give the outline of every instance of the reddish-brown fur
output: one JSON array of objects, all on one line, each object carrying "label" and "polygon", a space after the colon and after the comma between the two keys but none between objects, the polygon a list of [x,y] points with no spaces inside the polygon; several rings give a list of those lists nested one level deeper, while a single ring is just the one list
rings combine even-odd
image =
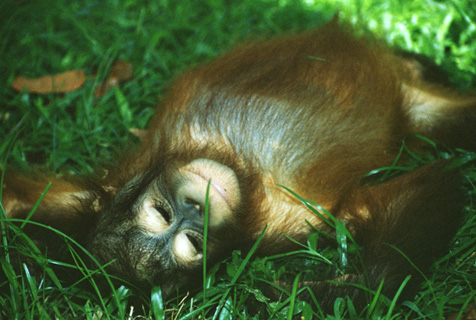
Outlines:
[{"label": "reddish-brown fur", "polygon": [[[476,96],[465,96],[425,81],[419,62],[396,54],[379,44],[356,38],[333,22],[313,32],[285,36],[263,43],[247,43],[206,65],[196,67],[178,78],[158,108],[138,149],[120,160],[102,176],[86,183],[46,179],[31,182],[20,176],[8,176],[4,187],[3,204],[9,217],[22,217],[29,211],[49,180],[53,185],[33,218],[74,233],[82,225],[89,237],[82,238],[101,262],[118,259],[111,267],[113,272],[137,284],[159,283],[166,294],[181,286],[193,286],[193,279],[201,264],[200,256],[203,222],[200,214],[203,203],[195,195],[205,193],[204,181],[211,179],[213,189],[209,246],[211,260],[220,259],[235,249],[248,250],[267,225],[267,230],[259,250],[261,254],[280,253],[296,247],[285,235],[303,243],[312,231],[306,220],[318,228],[332,233],[332,229],[280,185],[286,186],[304,198],[312,200],[346,223],[355,238],[364,248],[362,274],[347,275],[345,281],[368,285],[375,290],[384,279],[384,293],[391,296],[408,274],[419,277],[419,272],[394,247],[398,248],[421,270],[426,271],[435,259],[444,253],[460,223],[463,199],[458,174],[444,169],[444,163],[437,162],[380,184],[363,183],[362,177],[373,169],[389,165],[395,159],[403,138],[409,134],[418,133],[457,147],[476,149]],[[330,307],[337,296],[350,295],[358,305],[365,306],[368,296],[354,287],[318,282],[309,284],[325,309]],[[415,142],[415,149],[424,149]]]}]

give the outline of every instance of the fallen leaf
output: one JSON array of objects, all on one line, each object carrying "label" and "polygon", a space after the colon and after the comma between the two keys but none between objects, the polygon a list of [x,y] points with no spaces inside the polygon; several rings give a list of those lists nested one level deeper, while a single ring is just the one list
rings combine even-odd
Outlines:
[{"label": "fallen leaf", "polygon": [[133,69],[131,64],[127,62],[119,60],[115,62],[111,68],[111,70],[110,74],[118,79],[120,82],[128,80],[132,78],[133,74]]},{"label": "fallen leaf", "polygon": [[80,70],[72,70],[61,74],[44,76],[39,78],[33,79],[26,78],[22,76],[18,76],[12,83],[12,88],[20,92],[24,90],[24,89],[31,93],[38,93],[42,94],[51,93],[62,93],[74,91],[80,88],[84,84],[86,77],[84,72]]},{"label": "fallen leaf", "polygon": [[111,70],[109,75],[104,83],[96,88],[94,96],[97,97],[103,96],[108,90],[119,85],[121,82],[126,81],[132,78],[133,74],[133,69],[130,63],[124,61],[118,60],[112,65]]}]

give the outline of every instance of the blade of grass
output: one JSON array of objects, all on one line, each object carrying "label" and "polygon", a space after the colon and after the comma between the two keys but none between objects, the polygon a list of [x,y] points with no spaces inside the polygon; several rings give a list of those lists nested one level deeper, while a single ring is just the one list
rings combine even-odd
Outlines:
[{"label": "blade of grass", "polygon": [[290,304],[288,313],[287,318],[287,320],[292,320],[294,313],[295,304],[297,297],[297,290],[299,283],[299,279],[301,274],[298,274],[295,278],[293,284],[292,290],[290,298]]},{"label": "blade of grass", "polygon": [[205,202],[204,215],[204,223],[203,246],[203,270],[202,268],[203,275],[202,273],[203,279],[203,295],[205,299],[206,297],[206,291],[208,286],[207,283],[207,248],[208,238],[209,216],[209,198],[211,182],[211,178],[208,182],[206,192]]},{"label": "blade of grass", "polygon": [[152,312],[154,316],[154,319],[158,320],[162,320],[165,319],[164,306],[164,305],[161,288],[157,286],[154,286],[151,292],[151,302]]}]

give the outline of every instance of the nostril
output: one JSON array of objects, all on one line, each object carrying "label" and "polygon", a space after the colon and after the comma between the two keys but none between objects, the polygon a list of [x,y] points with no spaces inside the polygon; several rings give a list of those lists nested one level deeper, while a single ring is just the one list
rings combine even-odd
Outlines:
[{"label": "nostril", "polygon": [[178,262],[184,264],[196,262],[201,261],[203,254],[203,237],[198,233],[194,231],[188,230],[182,230],[175,236],[173,244],[173,252]]},{"label": "nostril", "polygon": [[189,198],[185,198],[183,202],[185,210],[191,214],[198,216],[202,216],[202,205],[198,202],[194,200]]}]

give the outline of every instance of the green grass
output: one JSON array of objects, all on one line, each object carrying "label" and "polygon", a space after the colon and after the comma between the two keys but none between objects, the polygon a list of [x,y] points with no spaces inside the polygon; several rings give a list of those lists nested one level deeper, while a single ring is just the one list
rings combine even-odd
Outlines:
[{"label": "green grass", "polygon": [[[227,1],[165,0],[152,1],[138,0],[38,0],[34,1],[4,0],[0,3],[0,147],[2,167],[25,169],[39,166],[55,173],[90,173],[98,162],[107,162],[123,144],[135,138],[127,131],[131,128],[145,128],[154,108],[171,79],[190,65],[209,60],[241,40],[258,35],[275,35],[286,31],[313,28],[323,23],[339,10],[343,19],[370,30],[393,46],[428,55],[450,73],[452,81],[461,89],[476,88],[476,10],[471,0],[436,1],[366,0],[319,0],[314,1],[258,0]],[[114,289],[113,293],[100,292],[92,275],[103,273],[101,269],[85,270],[81,262],[85,255],[73,241],[65,239],[66,247],[76,259],[76,264],[59,266],[65,270],[79,269],[83,275],[80,282],[65,287],[52,267],[60,264],[44,257],[19,227],[2,218],[0,226],[2,230],[0,265],[5,276],[0,280],[0,319],[31,319],[65,317],[91,319],[124,319],[126,315],[152,317],[158,319],[196,319],[200,318],[231,319],[250,319],[243,302],[250,296],[264,302],[264,297],[257,288],[258,279],[288,279],[292,284],[299,271],[301,280],[319,272],[332,272],[327,260],[340,266],[342,254],[331,250],[316,250],[316,235],[310,236],[307,248],[295,253],[269,258],[246,257],[237,252],[230,259],[210,270],[206,284],[206,293],[177,299],[165,304],[158,289],[138,295],[139,302],[151,308],[130,307],[133,291],[122,287]],[[476,302],[476,227],[475,204],[468,202],[468,221],[459,233],[450,253],[438,262],[433,273],[414,300],[398,305],[380,298],[362,318],[400,319],[409,317],[437,319],[463,312],[467,305]],[[90,75],[97,73],[97,78],[88,80],[83,89],[63,95],[18,93],[9,87],[17,75],[34,77],[83,68]],[[100,98],[93,98],[94,88],[106,75],[115,58],[132,62],[135,78]],[[267,302],[267,308],[260,318],[288,319],[293,310],[309,315],[309,306],[294,299],[294,290],[286,302]],[[335,319],[355,317],[350,302],[344,299],[336,301]],[[24,264],[13,269],[18,253],[29,256],[41,269],[34,274]],[[473,192],[476,175],[475,163],[463,164],[468,180],[468,190]],[[460,162],[475,158],[473,153],[456,152]],[[454,156],[450,151],[444,151],[439,156]],[[93,290],[84,290],[85,284]]]}]

